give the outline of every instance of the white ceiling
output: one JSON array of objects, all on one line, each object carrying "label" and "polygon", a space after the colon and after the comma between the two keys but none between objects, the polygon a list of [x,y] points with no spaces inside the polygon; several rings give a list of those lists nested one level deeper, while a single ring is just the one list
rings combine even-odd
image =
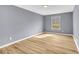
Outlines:
[{"label": "white ceiling", "polygon": [[45,8],[41,5],[15,5],[21,8],[23,8],[30,11],[43,15],[48,15],[60,13],[71,12],[73,11],[74,5],[49,5],[47,6],[49,7]]}]

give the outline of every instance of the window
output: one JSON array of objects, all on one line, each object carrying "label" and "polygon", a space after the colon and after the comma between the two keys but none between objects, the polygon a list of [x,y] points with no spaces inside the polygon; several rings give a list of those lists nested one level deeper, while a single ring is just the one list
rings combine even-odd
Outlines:
[{"label": "window", "polygon": [[61,21],[60,16],[52,16],[51,19],[51,28],[54,30],[60,30],[61,28],[61,24],[60,19]]}]

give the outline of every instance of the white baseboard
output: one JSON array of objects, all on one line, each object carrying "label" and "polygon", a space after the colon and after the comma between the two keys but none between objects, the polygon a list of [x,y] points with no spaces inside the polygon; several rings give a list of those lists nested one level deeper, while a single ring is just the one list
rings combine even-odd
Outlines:
[{"label": "white baseboard", "polygon": [[11,45],[16,43],[27,39],[33,37],[37,35],[42,34],[42,32],[40,33],[38,33],[34,35],[21,39],[10,43],[0,46],[0,48],[3,48]]},{"label": "white baseboard", "polygon": [[49,32],[45,32],[47,33],[56,34],[61,35],[72,36],[73,36],[73,34],[69,34],[59,33]]},{"label": "white baseboard", "polygon": [[71,34],[67,34],[61,33],[57,33],[55,34],[63,35],[70,36],[74,36]]},{"label": "white baseboard", "polygon": [[79,51],[79,47],[76,41],[76,38],[73,36],[74,41],[77,48],[78,53]]}]

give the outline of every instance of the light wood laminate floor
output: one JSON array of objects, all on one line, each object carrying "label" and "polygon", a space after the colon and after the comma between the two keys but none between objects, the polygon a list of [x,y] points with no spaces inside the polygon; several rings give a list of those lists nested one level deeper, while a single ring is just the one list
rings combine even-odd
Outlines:
[{"label": "light wood laminate floor", "polygon": [[42,35],[38,35],[28,39],[22,41],[14,44],[10,46],[0,49],[0,53],[3,54],[74,54],[78,53],[77,50],[77,49],[74,42],[73,38],[71,36],[67,36],[54,34],[40,34]]}]

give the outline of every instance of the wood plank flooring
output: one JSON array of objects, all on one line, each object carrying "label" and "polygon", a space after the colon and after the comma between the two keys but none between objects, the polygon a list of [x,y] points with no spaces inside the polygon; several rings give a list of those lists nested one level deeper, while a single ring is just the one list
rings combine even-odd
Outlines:
[{"label": "wood plank flooring", "polygon": [[74,42],[73,38],[71,36],[67,36],[54,34],[40,34],[42,35],[35,36],[33,37],[22,41],[14,44],[10,46],[0,49],[0,53],[3,54],[77,54],[77,52],[78,54],[77,49]]}]

